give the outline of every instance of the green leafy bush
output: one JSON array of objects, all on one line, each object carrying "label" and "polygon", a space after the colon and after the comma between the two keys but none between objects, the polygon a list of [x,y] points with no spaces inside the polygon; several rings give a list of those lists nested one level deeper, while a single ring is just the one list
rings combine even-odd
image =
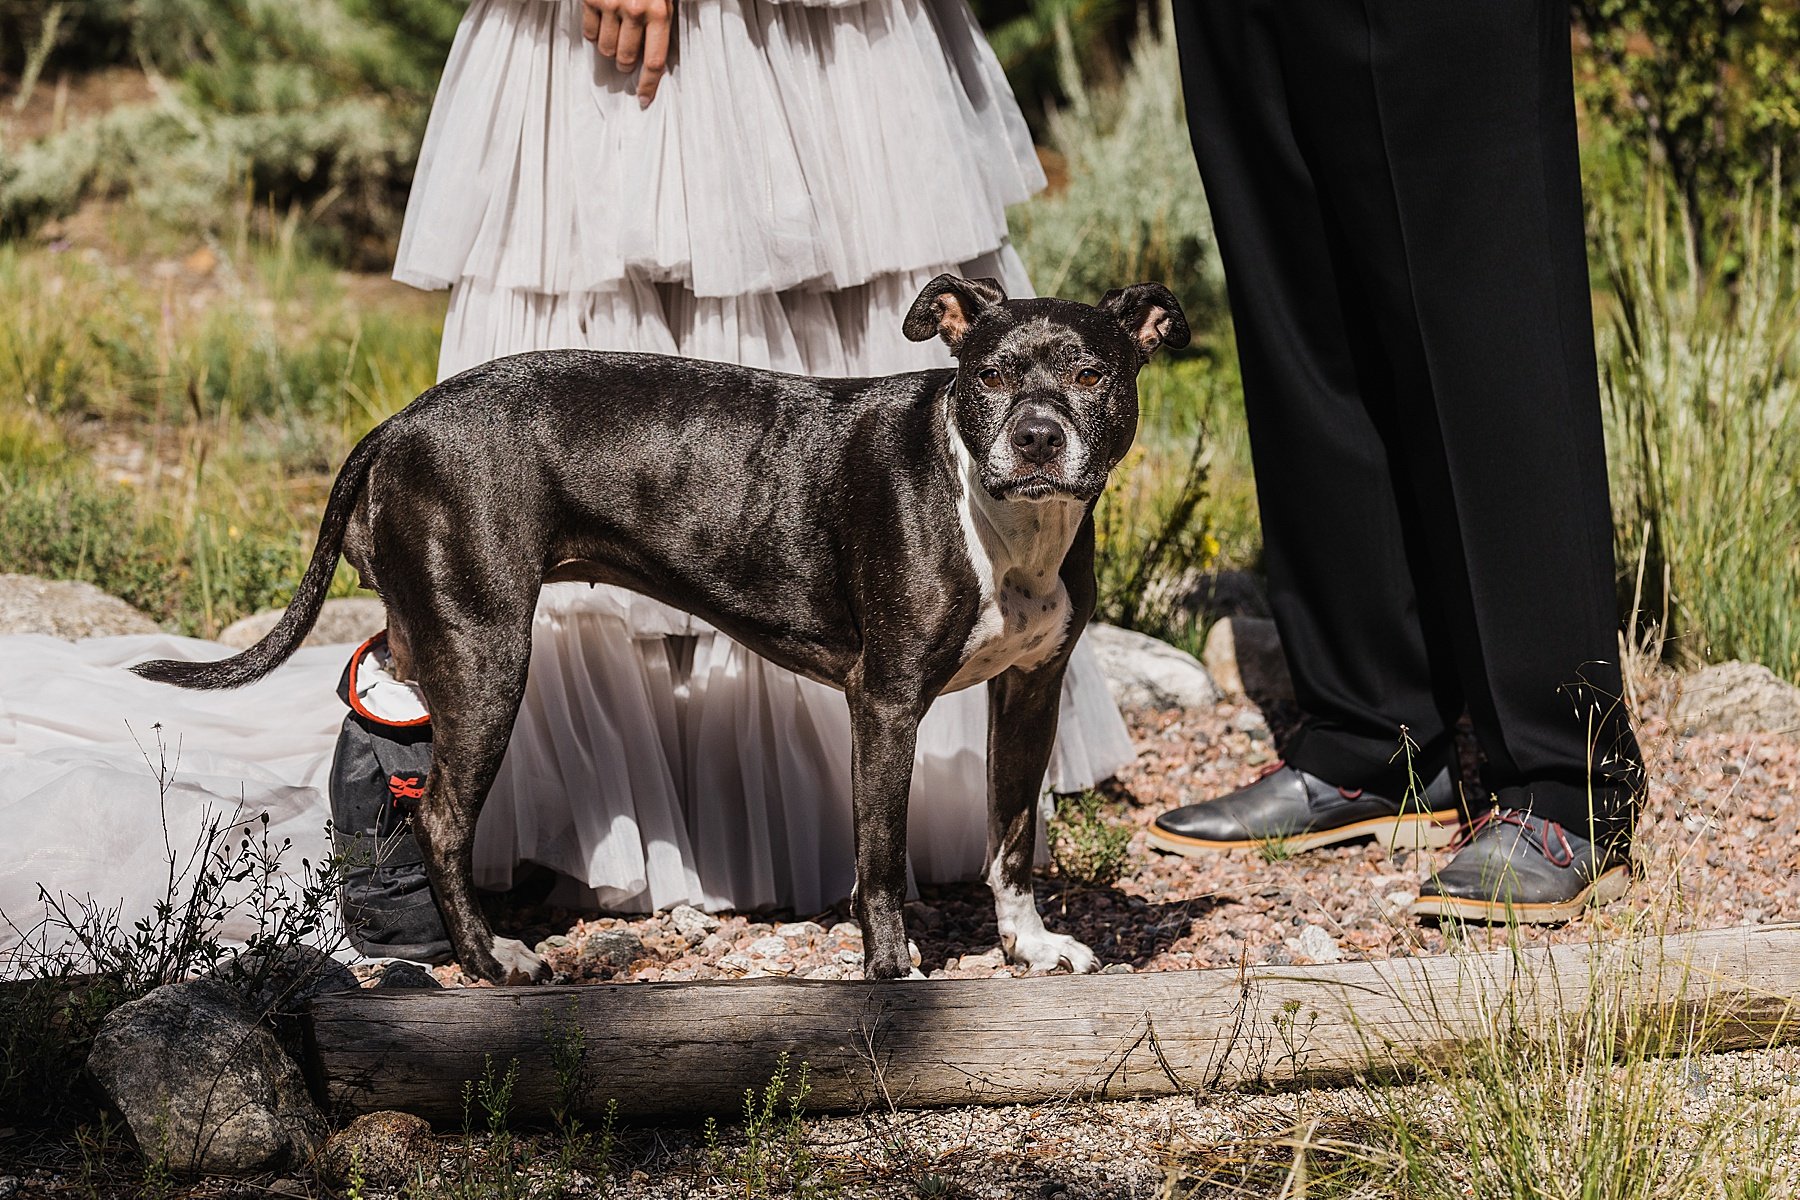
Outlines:
[{"label": "green leafy bush", "polygon": [[1222,278],[1212,241],[1210,217],[1191,149],[1181,97],[1179,65],[1168,7],[1161,7],[1159,25],[1144,30],[1133,44],[1130,62],[1116,86],[1101,88],[1082,78],[1070,52],[1063,67],[1069,103],[1048,116],[1047,142],[1066,162],[1067,185],[1012,211],[1012,234],[1040,293],[1094,302],[1108,289],[1144,280],[1162,281],[1177,294],[1197,331],[1204,331],[1218,311]]},{"label": "green leafy bush", "polygon": [[140,0],[132,8],[131,57],[154,65],[177,83],[153,102],[113,110],[41,141],[0,154],[0,232],[18,233],[94,198],[127,198],[156,218],[183,229],[220,231],[248,193],[255,207],[305,213],[305,234],[345,263],[375,268],[389,262],[433,89],[462,8],[451,0]]}]

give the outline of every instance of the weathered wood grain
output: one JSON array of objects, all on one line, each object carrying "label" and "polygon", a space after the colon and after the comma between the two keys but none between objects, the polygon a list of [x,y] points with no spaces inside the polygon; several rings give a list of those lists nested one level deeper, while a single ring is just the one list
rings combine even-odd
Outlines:
[{"label": "weathered wood grain", "polygon": [[1684,1037],[1727,1049],[1800,1040],[1800,925],[1734,929],[1599,945],[1344,964],[1101,976],[877,983],[768,979],[682,983],[329,994],[312,1003],[309,1027],[315,1072],[340,1110],[403,1109],[436,1120],[461,1119],[460,1088],[491,1060],[498,1072],[517,1059],[516,1113],[540,1117],[557,1094],[550,1054],[556,1028],[577,1024],[585,1050],[580,1103],[591,1112],[615,1099],[623,1113],[723,1112],[741,1108],[744,1090],[765,1084],[783,1051],[809,1066],[812,1108],[1036,1102],[1063,1097],[1141,1097],[1254,1084],[1322,1083],[1362,1074],[1401,1073],[1500,1026],[1545,1030],[1596,1008],[1658,1016]]}]

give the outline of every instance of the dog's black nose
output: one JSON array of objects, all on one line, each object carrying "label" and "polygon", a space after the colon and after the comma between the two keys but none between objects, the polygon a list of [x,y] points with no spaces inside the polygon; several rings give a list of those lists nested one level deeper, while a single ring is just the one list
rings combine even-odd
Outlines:
[{"label": "dog's black nose", "polygon": [[1019,421],[1012,431],[1011,440],[1014,447],[1021,457],[1035,465],[1043,465],[1060,455],[1064,448],[1066,440],[1065,432],[1058,422],[1042,416],[1032,416]]}]

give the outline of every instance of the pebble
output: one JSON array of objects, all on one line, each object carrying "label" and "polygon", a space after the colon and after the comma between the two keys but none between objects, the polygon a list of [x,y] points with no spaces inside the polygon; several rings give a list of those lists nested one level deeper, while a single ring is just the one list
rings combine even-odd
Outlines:
[{"label": "pebble", "polygon": [[776,937],[808,941],[825,933],[825,929],[813,921],[778,924],[775,930]]},{"label": "pebble", "polygon": [[580,957],[584,962],[604,965],[622,969],[645,955],[645,946],[639,935],[628,929],[607,929],[588,934],[581,942]]},{"label": "pebble", "polygon": [[7,1200],[19,1194],[23,1186],[23,1181],[19,1176],[0,1176],[0,1200]]},{"label": "pebble", "polygon": [[696,940],[719,929],[722,923],[719,919],[686,904],[674,906],[668,913],[669,921],[679,933],[691,940]]},{"label": "pebble", "polygon": [[837,922],[827,931],[831,937],[841,940],[854,940],[860,942],[862,937],[861,929],[857,924],[850,922]]},{"label": "pebble", "polygon": [[836,959],[840,964],[860,966],[863,960],[863,955],[860,950],[840,950]]},{"label": "pebble", "polygon": [[745,950],[749,955],[766,958],[772,958],[789,952],[790,948],[785,938],[770,935],[760,938],[750,943]]},{"label": "pebble", "polygon": [[1003,949],[996,947],[980,953],[963,955],[956,965],[963,969],[994,968],[1006,966],[1006,962]]},{"label": "pebble", "polygon": [[1342,952],[1336,940],[1321,926],[1309,923],[1291,943],[1296,950],[1316,963],[1334,963],[1342,960]]}]

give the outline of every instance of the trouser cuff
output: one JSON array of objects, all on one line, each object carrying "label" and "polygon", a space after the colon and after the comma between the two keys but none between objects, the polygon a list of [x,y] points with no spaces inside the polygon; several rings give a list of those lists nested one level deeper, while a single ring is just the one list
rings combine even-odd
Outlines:
[{"label": "trouser cuff", "polygon": [[1292,734],[1283,748],[1283,757],[1291,765],[1341,788],[1362,788],[1381,796],[1403,797],[1411,787],[1424,788],[1448,763],[1449,736],[1440,734],[1429,742],[1407,749],[1398,732],[1390,739],[1382,740],[1303,725]]}]

